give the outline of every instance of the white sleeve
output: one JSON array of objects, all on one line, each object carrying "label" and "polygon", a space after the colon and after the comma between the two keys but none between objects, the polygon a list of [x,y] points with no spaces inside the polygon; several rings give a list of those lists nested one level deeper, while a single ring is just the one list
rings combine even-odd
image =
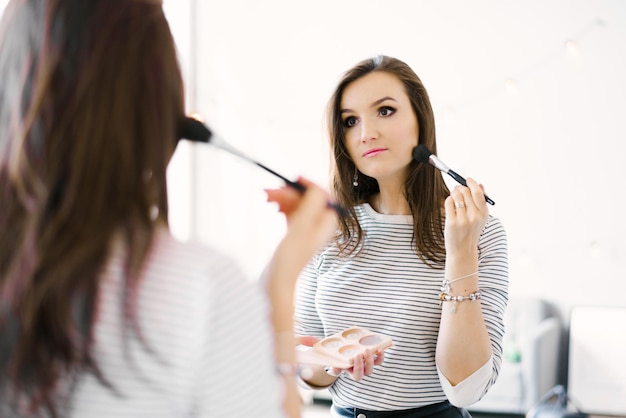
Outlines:
[{"label": "white sleeve", "polygon": [[471,375],[456,385],[453,386],[437,366],[438,375],[443,389],[450,403],[458,407],[464,407],[475,403],[481,398],[490,384],[492,376],[493,365],[494,359],[492,354],[488,361]]}]

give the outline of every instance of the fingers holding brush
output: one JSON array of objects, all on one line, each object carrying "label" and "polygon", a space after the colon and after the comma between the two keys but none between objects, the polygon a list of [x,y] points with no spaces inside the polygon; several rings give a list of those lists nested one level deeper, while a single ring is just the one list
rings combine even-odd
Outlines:
[{"label": "fingers holding brush", "polygon": [[445,202],[446,217],[445,228],[445,238],[447,251],[451,252],[466,251],[472,251],[476,248],[481,233],[486,223],[489,213],[486,201],[485,200],[483,187],[470,177],[467,181],[467,186],[457,186],[452,190],[450,195]]},{"label": "fingers holding brush", "polygon": [[267,196],[267,202],[277,202],[279,209],[279,211],[285,214],[287,218],[296,210],[302,198],[302,193],[291,187],[286,185],[278,189],[265,189]]}]

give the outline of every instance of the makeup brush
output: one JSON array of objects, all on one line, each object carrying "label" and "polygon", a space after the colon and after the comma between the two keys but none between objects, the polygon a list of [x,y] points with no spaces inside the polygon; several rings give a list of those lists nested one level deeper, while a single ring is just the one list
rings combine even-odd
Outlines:
[{"label": "makeup brush", "polygon": [[[179,137],[185,139],[196,142],[208,143],[234,155],[255,165],[270,173],[284,181],[288,186],[292,187],[302,193],[307,189],[302,183],[292,181],[261,163],[244,154],[231,146],[224,140],[215,134],[201,121],[193,117],[186,117],[182,122],[179,128]],[[334,209],[340,215],[344,215],[347,213],[343,207],[330,201],[328,205]]]},{"label": "makeup brush", "polygon": [[[428,163],[432,165],[443,172],[448,174],[456,181],[464,186],[467,186],[466,180],[456,172],[452,170],[447,166],[440,160],[424,145],[420,144],[413,149],[412,154],[414,160],[418,162]],[[486,202],[492,205],[495,205],[495,202],[485,194],[485,198]]]}]

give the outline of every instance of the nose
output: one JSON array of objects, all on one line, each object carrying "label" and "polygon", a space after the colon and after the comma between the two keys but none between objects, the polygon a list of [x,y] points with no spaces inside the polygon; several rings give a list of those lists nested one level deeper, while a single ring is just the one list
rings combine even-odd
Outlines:
[{"label": "nose", "polygon": [[377,132],[376,127],[374,121],[362,119],[360,123],[360,141],[363,143],[377,139]]}]

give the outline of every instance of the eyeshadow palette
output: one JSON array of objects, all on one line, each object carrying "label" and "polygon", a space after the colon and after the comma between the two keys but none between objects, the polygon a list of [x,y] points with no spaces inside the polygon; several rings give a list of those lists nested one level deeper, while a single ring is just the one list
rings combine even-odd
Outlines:
[{"label": "eyeshadow palette", "polygon": [[326,365],[341,368],[351,368],[354,356],[365,351],[368,347],[374,353],[389,347],[392,345],[392,339],[387,336],[373,332],[361,327],[353,326],[321,340],[316,343],[308,350],[298,352],[298,362],[301,363]]}]

